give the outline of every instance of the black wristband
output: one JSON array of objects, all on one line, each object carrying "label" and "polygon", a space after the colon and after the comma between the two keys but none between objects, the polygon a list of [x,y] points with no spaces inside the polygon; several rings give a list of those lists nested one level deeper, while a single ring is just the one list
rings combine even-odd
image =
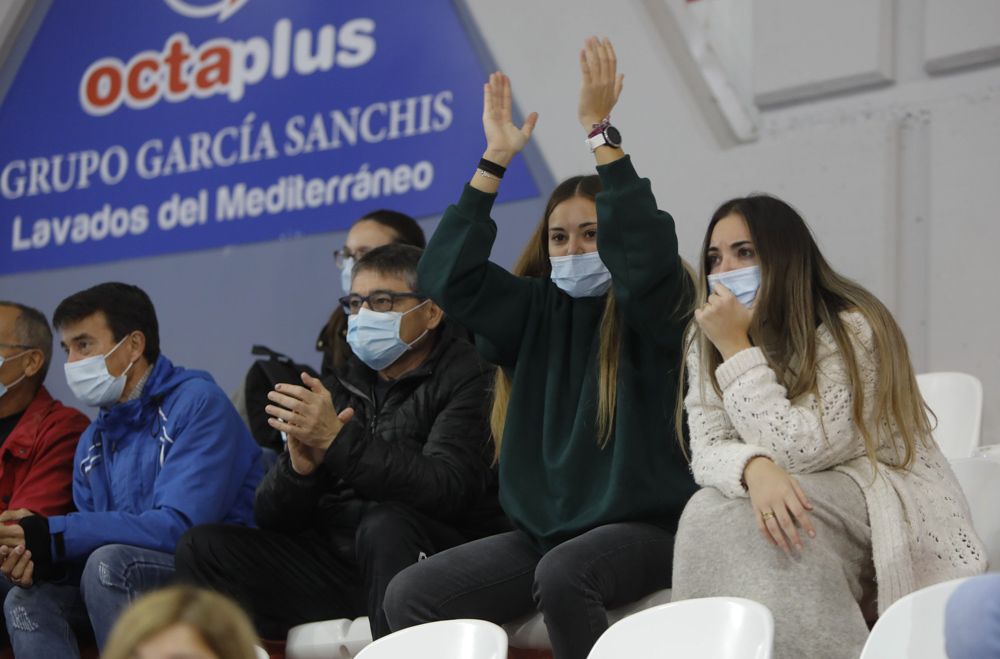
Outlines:
[{"label": "black wristband", "polygon": [[507,168],[484,158],[481,158],[478,168],[498,178],[503,178]]}]

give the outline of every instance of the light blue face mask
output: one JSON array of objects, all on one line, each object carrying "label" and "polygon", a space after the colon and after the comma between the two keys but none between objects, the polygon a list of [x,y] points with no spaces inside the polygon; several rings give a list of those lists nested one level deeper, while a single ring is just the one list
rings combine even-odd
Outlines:
[{"label": "light blue face mask", "polygon": [[[6,385],[0,381],[0,398],[2,398],[7,392],[26,378],[26,373],[23,374],[9,385]],[[7,358],[0,355],[0,367],[2,367],[5,362],[13,360],[28,354],[30,351],[26,350],[18,354]]]},{"label": "light blue face mask", "polygon": [[760,286],[761,276],[759,265],[740,269],[717,274],[708,275],[709,295],[713,290],[715,283],[720,283],[730,290],[744,306],[749,308],[754,301]]},{"label": "light blue face mask", "polygon": [[572,297],[576,298],[601,296],[608,290],[611,284],[611,274],[600,258],[599,253],[595,251],[590,253],[557,257],[550,257],[551,269],[551,280],[562,290]]},{"label": "light blue face mask", "polygon": [[379,371],[391,365],[429,332],[426,330],[412,342],[408,343],[402,340],[399,333],[403,316],[421,307],[429,301],[428,299],[406,312],[379,312],[363,307],[355,314],[348,317],[347,341],[355,355],[368,366],[374,370]]},{"label": "light blue face mask", "polygon": [[135,362],[131,362],[119,376],[112,376],[108,369],[106,359],[122,345],[129,336],[128,333],[107,353],[64,364],[64,370],[68,386],[77,398],[86,405],[97,407],[105,407],[116,403],[123,393],[126,382],[126,375]]},{"label": "light blue face mask", "polygon": [[341,270],[341,282],[342,290],[345,295],[351,294],[352,274],[355,261],[354,257],[348,257],[343,259],[343,266]]}]

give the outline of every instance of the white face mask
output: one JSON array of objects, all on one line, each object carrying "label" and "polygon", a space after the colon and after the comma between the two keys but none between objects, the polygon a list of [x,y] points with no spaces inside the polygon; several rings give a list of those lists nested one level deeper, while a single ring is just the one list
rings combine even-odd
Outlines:
[{"label": "white face mask", "polygon": [[709,294],[711,294],[715,283],[720,283],[730,290],[744,306],[749,308],[755,299],[761,282],[760,266],[753,266],[717,274],[708,275]]},{"label": "white face mask", "polygon": [[599,253],[595,251],[590,253],[557,257],[550,257],[551,269],[551,280],[562,290],[573,298],[602,296],[611,286],[611,273],[600,258]]},{"label": "white face mask", "polygon": [[403,316],[421,307],[430,300],[425,300],[413,308],[405,312],[376,312],[363,306],[358,313],[348,317],[347,341],[355,355],[373,370],[379,371],[390,366],[430,331],[426,330],[409,344],[400,338],[400,329]]},{"label": "white face mask", "polygon": [[352,276],[353,268],[356,262],[354,257],[348,257],[343,259],[343,266],[341,272],[341,282],[342,290],[345,295],[349,295],[351,291]]},{"label": "white face mask", "polygon": [[[6,385],[2,382],[0,382],[0,398],[2,398],[7,392],[26,378],[26,373],[23,373],[21,376],[8,385]],[[8,358],[6,358],[0,355],[0,368],[7,361],[13,360],[25,355],[29,354],[30,351],[26,350],[23,352]]]},{"label": "white face mask", "polygon": [[67,362],[64,366],[67,384],[77,398],[86,405],[104,407],[115,403],[122,395],[126,380],[126,375],[135,361],[131,362],[127,368],[118,376],[112,376],[107,367],[106,358],[121,346],[128,337],[127,335],[107,353],[103,355],[97,355],[74,362]]}]

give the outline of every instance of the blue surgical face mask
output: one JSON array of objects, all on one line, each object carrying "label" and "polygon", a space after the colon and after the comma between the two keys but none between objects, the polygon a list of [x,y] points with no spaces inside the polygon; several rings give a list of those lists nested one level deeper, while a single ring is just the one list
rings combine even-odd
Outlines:
[{"label": "blue surgical face mask", "polygon": [[122,395],[126,381],[126,375],[134,361],[118,376],[113,376],[109,373],[105,359],[121,346],[128,337],[127,335],[107,353],[103,355],[98,355],[77,361],[65,363],[64,368],[68,386],[79,400],[87,405],[104,407],[115,403]]},{"label": "blue surgical face mask", "polygon": [[357,314],[349,316],[348,323],[347,341],[355,355],[373,370],[379,371],[391,365],[429,332],[425,331],[410,344],[400,338],[400,328],[403,316],[421,307],[430,300],[425,301],[405,312],[376,312],[363,306]]},{"label": "blue surgical face mask", "polygon": [[730,290],[744,306],[749,308],[755,299],[761,282],[760,266],[752,266],[745,268],[739,269],[717,274],[708,275],[709,295],[713,291],[714,283],[720,283]]},{"label": "blue surgical face mask", "polygon": [[599,253],[595,251],[590,253],[557,257],[550,257],[551,269],[551,280],[562,290],[572,297],[576,298],[601,296],[608,290],[611,284],[611,274],[600,258]]},{"label": "blue surgical face mask", "polygon": [[[21,376],[8,385],[0,382],[0,398],[2,398],[7,392],[26,378],[26,373],[23,373]],[[7,358],[0,355],[0,367],[2,367],[5,362],[13,360],[25,355],[29,354],[30,351],[26,350],[18,354]]]},{"label": "blue surgical face mask", "polygon": [[343,266],[341,272],[341,282],[342,290],[345,295],[351,294],[352,274],[355,261],[354,257],[347,257],[343,259]]}]

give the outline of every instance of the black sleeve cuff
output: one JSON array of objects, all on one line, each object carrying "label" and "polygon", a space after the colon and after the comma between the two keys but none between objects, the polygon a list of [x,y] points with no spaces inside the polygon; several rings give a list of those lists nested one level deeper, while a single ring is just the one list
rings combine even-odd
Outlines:
[{"label": "black sleeve cuff", "polygon": [[[32,553],[31,559],[34,564],[33,579],[38,580],[48,580],[53,576],[54,572],[52,549],[53,539],[50,534],[48,519],[43,516],[33,515],[24,518],[19,521],[24,533],[26,549]],[[61,544],[61,535],[55,539]]]}]

